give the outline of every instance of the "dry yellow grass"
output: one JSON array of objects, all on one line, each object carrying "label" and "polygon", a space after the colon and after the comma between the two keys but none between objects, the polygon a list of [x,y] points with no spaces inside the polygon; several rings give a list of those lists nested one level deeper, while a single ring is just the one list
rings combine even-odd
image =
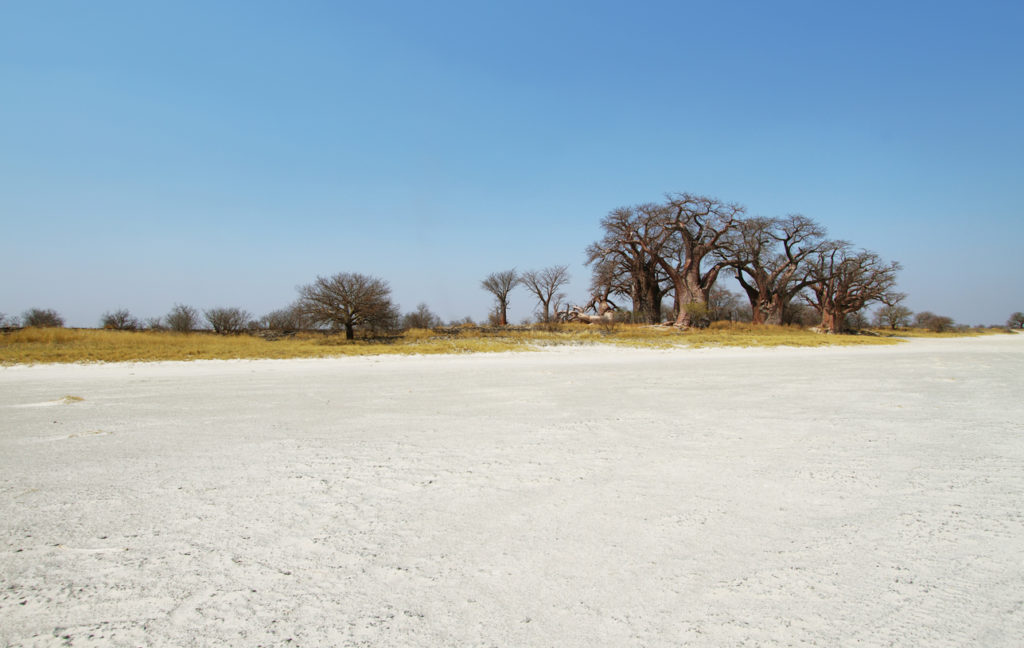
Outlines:
[{"label": "dry yellow grass", "polygon": [[745,324],[716,323],[707,329],[679,331],[670,327],[620,324],[613,326],[565,324],[550,327],[495,329],[468,327],[438,330],[414,329],[392,339],[346,341],[341,335],[311,332],[273,340],[247,335],[224,336],[207,333],[137,332],[87,329],[29,328],[0,334],[0,364],[151,361],[209,359],[259,359],[312,358],[357,355],[399,354],[444,354],[535,350],[540,347],[559,345],[608,344],[641,348],[732,346],[814,346],[897,343],[896,338],[884,336],[825,335],[796,327],[756,326]]}]

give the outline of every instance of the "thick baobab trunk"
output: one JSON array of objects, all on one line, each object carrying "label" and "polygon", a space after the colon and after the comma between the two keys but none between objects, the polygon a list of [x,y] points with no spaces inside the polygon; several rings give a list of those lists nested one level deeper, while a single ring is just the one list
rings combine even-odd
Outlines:
[{"label": "thick baobab trunk", "polygon": [[825,332],[835,334],[842,332],[843,314],[832,309],[825,307],[822,310],[822,320],[821,327]]},{"label": "thick baobab trunk", "polygon": [[354,326],[350,323],[345,323],[345,332],[346,340],[354,340]]}]

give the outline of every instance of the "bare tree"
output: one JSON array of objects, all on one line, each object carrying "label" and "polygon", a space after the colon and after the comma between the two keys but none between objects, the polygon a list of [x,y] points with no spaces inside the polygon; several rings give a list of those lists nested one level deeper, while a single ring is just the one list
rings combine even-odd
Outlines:
[{"label": "bare tree", "polygon": [[168,328],[164,322],[164,318],[160,317],[149,317],[144,323],[144,328],[153,331],[162,331]]},{"label": "bare tree", "polygon": [[568,272],[568,266],[559,265],[547,267],[539,271],[529,271],[522,274],[521,283],[538,298],[543,323],[551,322],[551,309],[552,303],[559,294],[559,289],[570,281],[570,276]]},{"label": "bare tree", "polygon": [[1008,327],[1013,328],[1024,329],[1024,312],[1014,312],[1009,318],[1006,324]]},{"label": "bare tree", "polygon": [[104,313],[101,318],[101,325],[103,329],[126,330],[136,330],[141,327],[141,323],[137,318],[133,317],[127,309],[120,309],[115,311]]},{"label": "bare tree", "polygon": [[426,303],[419,303],[415,311],[407,313],[402,317],[401,328],[406,329],[428,329],[441,326],[443,322],[439,316],[432,312]]},{"label": "bare tree", "polygon": [[391,301],[391,290],[389,284],[381,279],[357,273],[340,273],[329,277],[318,277],[314,283],[299,288],[300,297],[297,303],[299,310],[315,324],[328,326],[336,330],[344,329],[347,340],[354,340],[354,329],[359,327],[374,331],[392,330],[396,328],[399,316],[397,307]]},{"label": "bare tree", "polygon": [[22,322],[24,327],[37,327],[42,328],[46,327],[59,328],[64,327],[64,320],[54,309],[45,309],[33,308],[26,311],[22,316]]},{"label": "bare tree", "polygon": [[881,305],[875,313],[875,325],[879,327],[885,327],[895,330],[909,325],[913,312],[901,303],[907,296],[905,293],[894,293],[887,293],[878,299]]},{"label": "bare tree", "polygon": [[807,276],[800,273],[803,263],[817,251],[825,233],[824,229],[812,220],[801,215],[791,215],[784,218],[752,218],[742,220],[716,252],[717,256],[730,265],[749,300],[755,324],[782,324],[784,310],[789,303],[807,284]]},{"label": "bare tree", "polygon": [[914,326],[938,333],[944,332],[952,329],[955,325],[953,319],[949,317],[938,315],[929,311],[924,311],[916,314],[914,318]]},{"label": "bare tree", "polygon": [[651,324],[660,322],[661,304],[666,292],[664,273],[660,271],[658,261],[637,241],[637,237],[642,237],[651,245],[661,250],[662,246],[669,243],[658,236],[661,232],[659,219],[645,217],[653,210],[658,209],[657,205],[643,205],[636,207],[622,207],[612,211],[602,219],[601,224],[605,235],[586,249],[587,264],[592,266],[592,293],[613,294],[631,297],[634,321]]},{"label": "bare tree", "polygon": [[724,237],[737,225],[745,210],[738,204],[722,202],[716,199],[687,193],[668,194],[665,205],[648,205],[639,207],[640,216],[630,231],[631,241],[639,245],[656,261],[672,283],[678,308],[675,326],[690,327],[691,314],[701,309],[696,307],[684,308],[688,304],[707,304],[709,293],[719,274],[728,265],[723,259],[712,259],[709,255],[722,245]]},{"label": "bare tree", "polygon": [[300,311],[295,303],[290,306],[272,311],[261,318],[258,323],[260,328],[271,331],[283,332],[288,333],[298,331],[307,327],[307,323],[306,319]]},{"label": "bare tree", "polygon": [[193,307],[181,304],[175,304],[165,318],[167,326],[173,331],[185,333],[193,331],[197,328],[199,321],[199,316],[197,310]]},{"label": "bare tree", "polygon": [[204,317],[216,333],[223,334],[242,332],[247,326],[252,318],[250,313],[238,307],[219,307],[204,311]]},{"label": "bare tree", "polygon": [[818,310],[821,316],[821,327],[832,334],[841,332],[847,315],[858,311],[870,302],[877,301],[890,292],[895,283],[895,274],[901,268],[897,262],[885,263],[877,254],[864,250],[855,253],[848,242],[842,241],[829,241],[822,245],[809,263],[807,271],[807,281],[811,294],[808,299]]},{"label": "bare tree", "polygon": [[481,287],[492,294],[496,299],[495,310],[499,326],[507,326],[507,311],[509,303],[508,299],[510,291],[522,281],[515,269],[491,273],[481,283]]},{"label": "bare tree", "polygon": [[15,328],[20,326],[20,319],[16,316],[8,316],[4,313],[0,313],[0,328]]}]

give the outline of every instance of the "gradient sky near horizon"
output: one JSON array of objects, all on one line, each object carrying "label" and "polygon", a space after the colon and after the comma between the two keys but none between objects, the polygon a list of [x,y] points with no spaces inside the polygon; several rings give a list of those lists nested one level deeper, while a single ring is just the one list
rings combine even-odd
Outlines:
[{"label": "gradient sky near horizon", "polygon": [[[899,284],[911,309],[936,311],[966,324],[1001,323],[1024,306],[1021,255],[1024,227],[1024,5],[1018,2],[258,2],[99,2],[0,2],[0,312],[14,316],[33,306],[57,309],[74,326],[97,326],[103,312],[125,307],[140,317],[163,315],[177,302],[199,307],[240,306],[259,316],[294,301],[297,286],[338,271],[360,272],[386,278],[404,311],[423,301],[444,318],[484,318],[492,300],[478,285],[490,271],[569,264],[574,280],[568,291],[573,301],[584,302],[589,280],[583,250],[600,236],[599,219],[615,207],[660,200],[665,192],[688,191],[744,204],[752,215],[804,214],[826,225],[830,234],[903,263]],[[521,288],[512,296],[512,320],[529,316],[534,302]]]}]

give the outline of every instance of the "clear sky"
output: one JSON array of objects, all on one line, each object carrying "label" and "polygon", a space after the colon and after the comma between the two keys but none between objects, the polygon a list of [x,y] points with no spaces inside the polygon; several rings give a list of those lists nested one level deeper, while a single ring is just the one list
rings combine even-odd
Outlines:
[{"label": "clear sky", "polygon": [[[660,200],[665,192],[687,191],[745,204],[752,215],[804,214],[824,224],[830,233],[904,264],[899,283],[913,310],[932,310],[966,324],[999,323],[1024,306],[1021,251],[1024,229],[1024,2],[486,2],[142,2],[0,1],[0,312],[18,314],[31,307],[55,308],[71,325],[96,326],[103,311],[125,308],[142,317],[162,315],[177,301],[198,307],[241,306],[258,316],[293,301],[296,286],[344,270],[387,278],[403,311],[425,302],[445,319],[485,316],[491,304],[479,281],[491,271],[568,264],[574,277],[569,296],[583,302],[589,278],[582,250],[599,236],[599,219],[617,206]],[[521,288],[511,299],[514,321],[531,313],[533,302]]]}]

